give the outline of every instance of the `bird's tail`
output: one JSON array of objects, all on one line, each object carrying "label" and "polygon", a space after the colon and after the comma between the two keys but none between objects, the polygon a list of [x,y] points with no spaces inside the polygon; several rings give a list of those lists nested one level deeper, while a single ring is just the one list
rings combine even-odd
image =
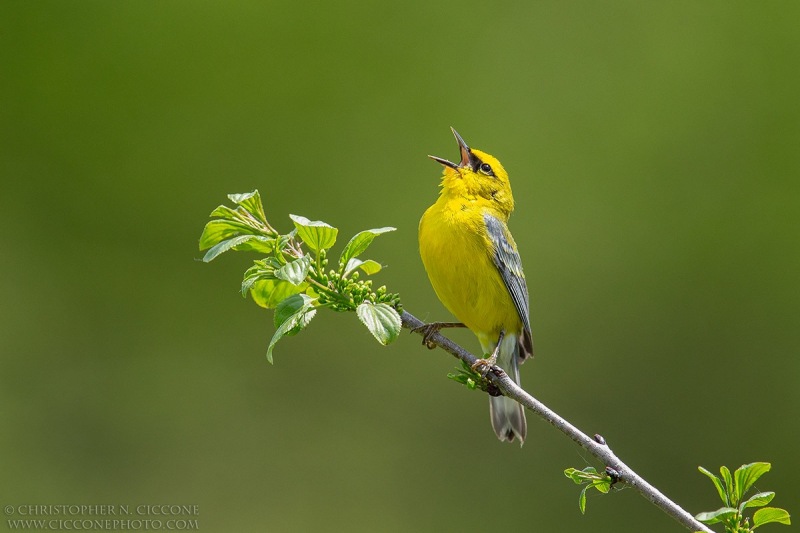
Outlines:
[{"label": "bird's tail", "polygon": [[[527,429],[526,420],[523,407],[512,399],[502,396],[492,397],[490,399],[490,413],[492,426],[498,438],[502,441],[512,442],[516,437],[523,444],[526,437]],[[497,363],[519,386],[520,382],[519,371],[519,339],[517,335],[508,335],[503,338],[498,357]]]}]

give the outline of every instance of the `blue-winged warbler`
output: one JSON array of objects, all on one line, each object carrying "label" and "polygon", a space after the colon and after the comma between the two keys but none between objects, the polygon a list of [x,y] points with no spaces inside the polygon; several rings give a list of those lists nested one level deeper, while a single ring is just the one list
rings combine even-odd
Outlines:
[{"label": "blue-winged warbler", "polygon": [[[484,354],[493,354],[480,362],[485,369],[496,363],[519,384],[519,364],[532,355],[533,349],[527,287],[516,245],[506,224],[515,205],[507,173],[494,156],[469,147],[453,128],[462,159],[458,164],[435,156],[429,156],[444,166],[440,197],[422,216],[419,227],[420,254],[432,285],[438,297],[449,311],[478,337]],[[490,413],[493,430],[501,441],[518,439],[522,444],[526,436],[526,422],[523,408],[511,398],[490,396]],[[431,323],[429,331],[457,324]]]}]

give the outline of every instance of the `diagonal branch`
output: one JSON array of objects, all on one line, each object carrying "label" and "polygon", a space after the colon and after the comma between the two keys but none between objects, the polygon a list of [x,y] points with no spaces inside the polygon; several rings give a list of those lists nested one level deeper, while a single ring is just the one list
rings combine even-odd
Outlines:
[{"label": "diagonal branch", "polygon": [[[708,527],[698,521],[689,513],[668,498],[645,480],[618,458],[601,437],[591,438],[521,388],[498,367],[494,367],[487,375],[487,379],[506,396],[515,400],[562,432],[613,471],[619,482],[624,483],[635,489],[645,498],[650,501],[686,528],[694,532],[700,531],[708,533],[714,533]],[[449,339],[437,332],[429,335],[428,340],[471,366],[477,361],[476,357]],[[412,330],[425,324],[406,311],[401,311],[402,326]]]}]

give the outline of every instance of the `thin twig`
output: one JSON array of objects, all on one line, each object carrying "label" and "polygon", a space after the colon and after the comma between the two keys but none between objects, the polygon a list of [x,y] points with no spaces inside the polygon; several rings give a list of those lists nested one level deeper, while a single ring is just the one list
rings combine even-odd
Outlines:
[{"label": "thin twig", "polygon": [[[690,514],[646,481],[617,457],[602,438],[593,439],[582,432],[566,420],[518,386],[508,375],[497,367],[487,374],[487,379],[506,396],[515,400],[563,433],[586,450],[599,461],[614,471],[618,477],[618,482],[626,484],[637,490],[640,494],[682,525],[693,532],[699,531],[714,533],[709,528],[697,520]],[[471,366],[477,361],[476,357],[449,339],[437,332],[429,335],[428,340]],[[401,311],[402,325],[412,331],[425,324],[406,311]]]}]

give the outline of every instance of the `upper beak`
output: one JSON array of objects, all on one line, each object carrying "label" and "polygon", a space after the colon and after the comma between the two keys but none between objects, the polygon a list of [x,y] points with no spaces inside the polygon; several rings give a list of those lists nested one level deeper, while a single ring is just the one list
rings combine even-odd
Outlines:
[{"label": "upper beak", "polygon": [[459,164],[456,164],[448,160],[434,156],[428,156],[432,159],[443,165],[454,169],[463,168],[470,168],[471,170],[475,170],[477,158],[472,153],[469,147],[463,139],[454,128],[450,128],[457,141],[460,150],[461,160]]}]

